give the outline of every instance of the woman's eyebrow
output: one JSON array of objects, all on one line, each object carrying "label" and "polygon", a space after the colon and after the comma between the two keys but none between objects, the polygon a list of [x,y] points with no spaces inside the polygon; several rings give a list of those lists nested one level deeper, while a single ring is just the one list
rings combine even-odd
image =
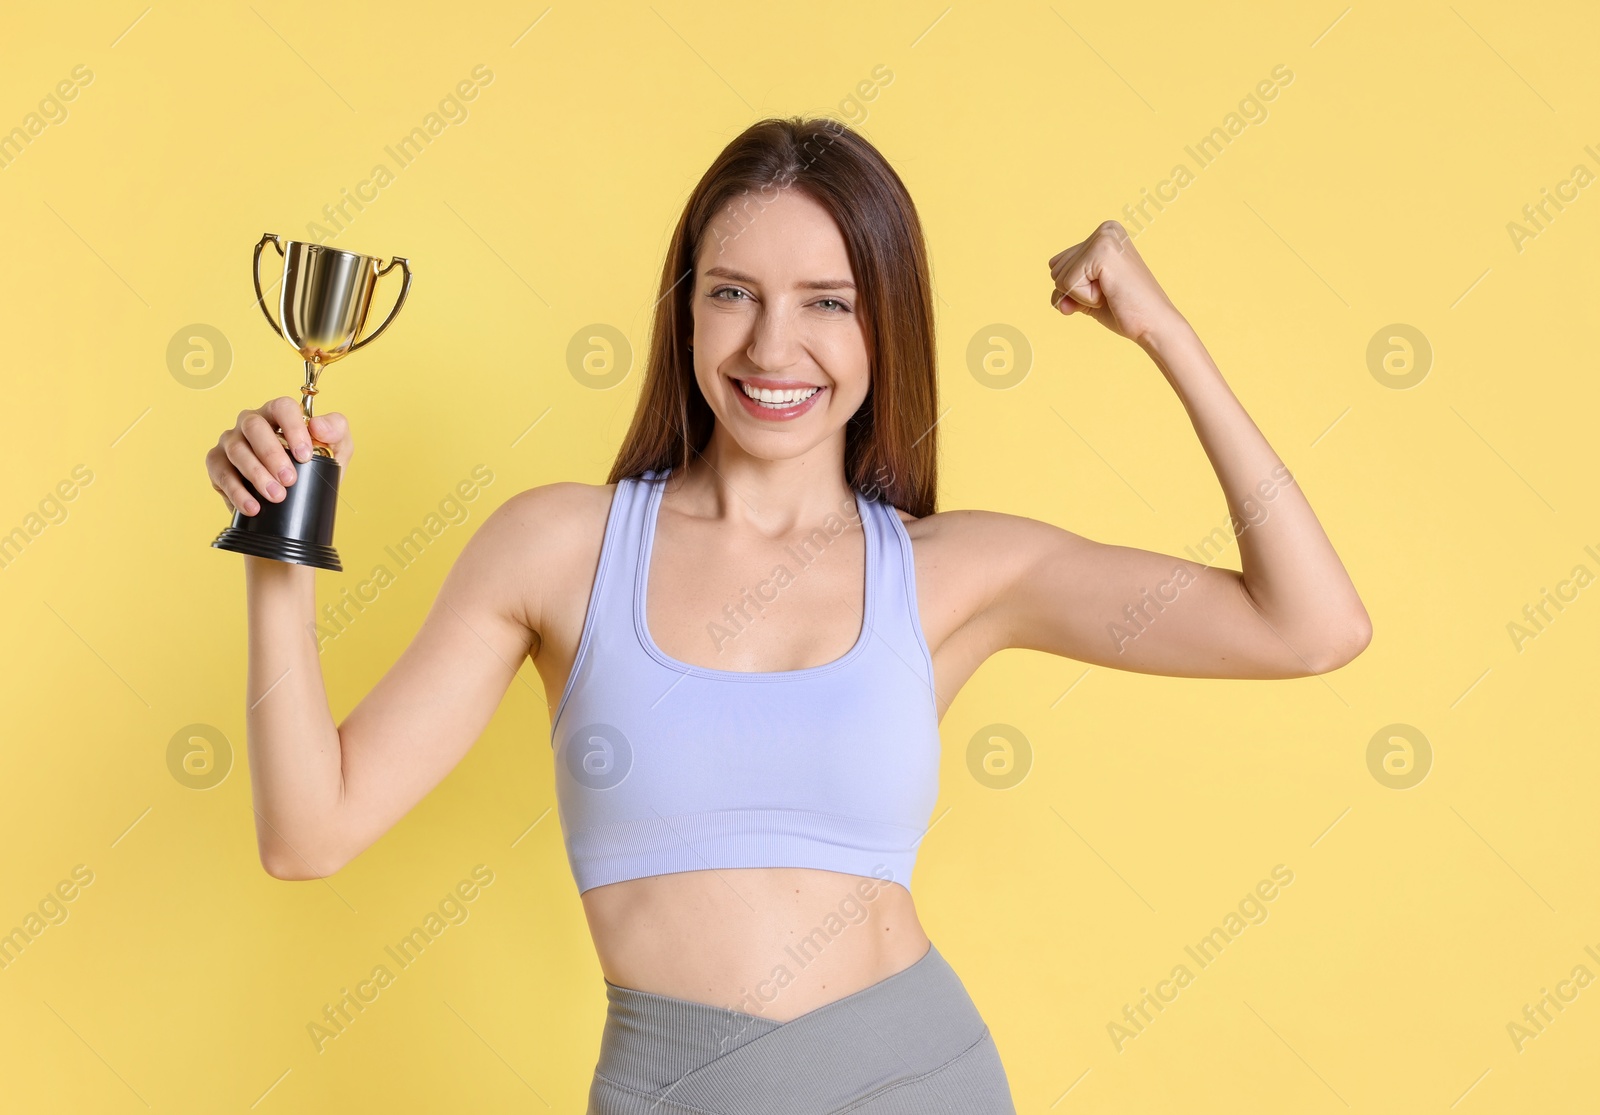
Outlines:
[{"label": "woman's eyebrow", "polygon": [[[848,289],[855,290],[855,285],[851,281],[844,279],[826,279],[822,280],[804,280],[796,284],[799,288],[825,290]],[[759,285],[758,281],[751,276],[725,267],[716,266],[707,269],[704,274],[708,276],[719,277],[754,285]]]}]

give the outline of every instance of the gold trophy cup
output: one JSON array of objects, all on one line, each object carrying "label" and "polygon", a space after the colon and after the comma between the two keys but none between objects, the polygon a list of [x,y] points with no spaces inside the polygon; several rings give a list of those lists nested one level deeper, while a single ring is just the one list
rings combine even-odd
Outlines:
[{"label": "gold trophy cup", "polygon": [[[301,389],[302,420],[309,424],[322,368],[378,338],[393,321],[406,300],[413,277],[406,258],[394,257],[386,266],[377,258],[303,241],[280,242],[277,234],[265,233],[255,247],[252,267],[257,302],[272,328],[298,352],[305,363],[305,382]],[[267,501],[246,478],[243,482],[261,508],[253,517],[236,510],[232,523],[211,544],[216,548],[334,571],[343,571],[332,538],[341,467],[327,446],[313,439],[313,453],[306,462],[293,461],[297,475],[281,502]],[[375,331],[360,339],[377,279],[399,266],[403,282],[393,308]],[[259,258],[270,241],[283,258],[278,320],[274,320],[262,293]],[[279,432],[279,440],[287,449],[289,441]]]}]

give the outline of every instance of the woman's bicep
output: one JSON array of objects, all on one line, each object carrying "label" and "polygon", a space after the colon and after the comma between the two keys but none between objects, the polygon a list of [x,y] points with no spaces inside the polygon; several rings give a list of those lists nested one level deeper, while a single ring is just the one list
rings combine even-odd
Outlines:
[{"label": "woman's bicep", "polygon": [[1037,520],[999,515],[987,531],[993,551],[1001,555],[989,610],[1002,645],[1040,650],[1111,668],[1173,676],[1225,678],[1288,678],[1323,672],[1319,649],[1293,646],[1255,609],[1238,572],[1140,548],[1101,543]]}]

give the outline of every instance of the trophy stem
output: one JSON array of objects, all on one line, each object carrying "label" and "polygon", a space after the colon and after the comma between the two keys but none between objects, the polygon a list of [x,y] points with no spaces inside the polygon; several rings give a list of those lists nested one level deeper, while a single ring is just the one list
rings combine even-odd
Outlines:
[{"label": "trophy stem", "polygon": [[[313,415],[313,401],[318,391],[317,382],[323,367],[319,362],[312,360],[305,360],[306,381],[301,390],[301,412],[308,429]],[[313,456],[333,458],[331,449],[313,437]]]},{"label": "trophy stem", "polygon": [[317,362],[312,360],[305,360],[306,381],[301,390],[302,397],[301,408],[303,419],[309,424],[313,414],[313,400],[318,391],[317,384],[321,369],[321,365]]}]

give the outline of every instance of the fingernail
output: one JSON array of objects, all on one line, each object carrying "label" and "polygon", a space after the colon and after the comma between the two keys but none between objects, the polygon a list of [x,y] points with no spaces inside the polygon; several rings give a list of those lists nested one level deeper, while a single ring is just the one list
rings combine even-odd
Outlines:
[{"label": "fingernail", "polygon": [[296,457],[299,461],[304,462],[308,460],[310,456],[310,451],[308,447],[304,446],[297,446],[294,451]]},{"label": "fingernail", "polygon": [[271,499],[276,500],[281,499],[284,494],[284,489],[275,483],[268,484],[267,494]]},{"label": "fingernail", "polygon": [[280,480],[286,485],[294,481],[296,474],[294,469],[288,466],[284,466],[280,470],[278,474]]}]

